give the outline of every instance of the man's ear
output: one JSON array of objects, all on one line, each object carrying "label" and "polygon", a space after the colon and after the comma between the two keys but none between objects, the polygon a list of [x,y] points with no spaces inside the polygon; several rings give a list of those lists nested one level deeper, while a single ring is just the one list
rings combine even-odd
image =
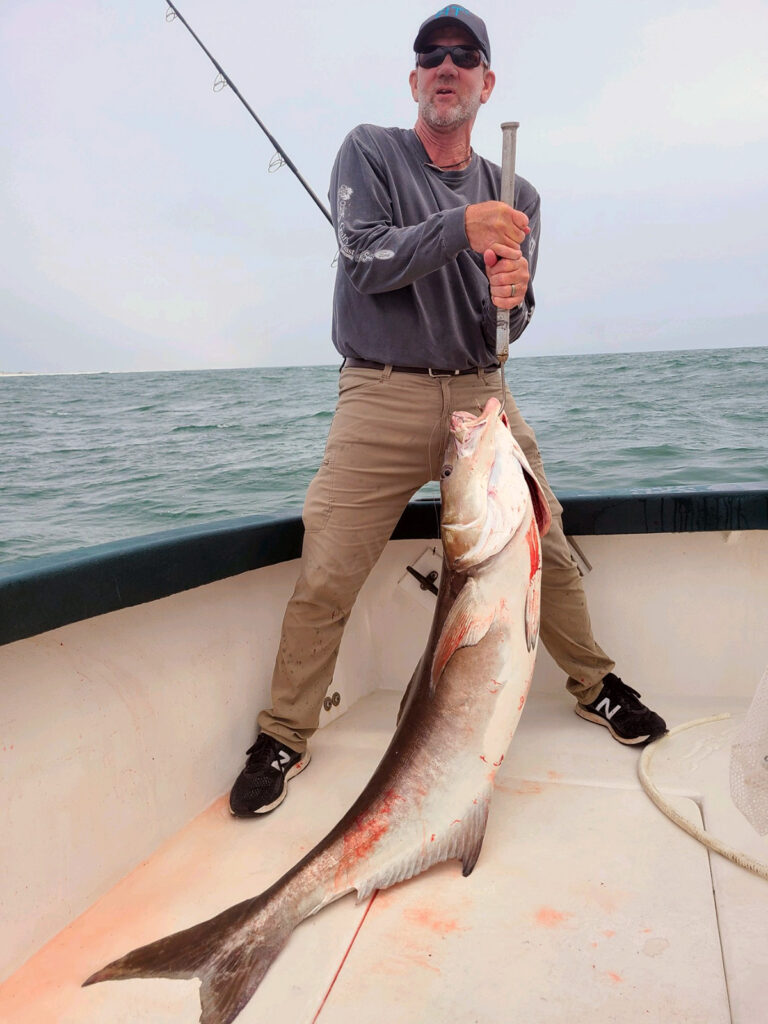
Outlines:
[{"label": "man's ear", "polygon": [[409,78],[409,82],[413,99],[418,103],[417,80],[417,72],[415,68],[410,72]]},{"label": "man's ear", "polygon": [[495,85],[496,78],[495,74],[492,70],[488,69],[484,71],[484,84],[480,99],[481,103],[486,103],[490,97]]}]

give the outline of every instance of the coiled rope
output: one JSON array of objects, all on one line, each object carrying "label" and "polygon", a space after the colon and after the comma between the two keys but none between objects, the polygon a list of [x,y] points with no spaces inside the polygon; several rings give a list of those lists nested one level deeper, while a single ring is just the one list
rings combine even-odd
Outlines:
[{"label": "coiled rope", "polygon": [[756,860],[742,851],[735,849],[691,822],[677,811],[665,797],[650,778],[650,769],[653,756],[662,744],[668,739],[686,730],[718,721],[731,718],[730,714],[725,713],[695,720],[675,727],[658,740],[648,745],[642,752],[638,765],[638,776],[643,789],[660,810],[671,820],[699,842],[740,866],[768,881],[768,863]]}]

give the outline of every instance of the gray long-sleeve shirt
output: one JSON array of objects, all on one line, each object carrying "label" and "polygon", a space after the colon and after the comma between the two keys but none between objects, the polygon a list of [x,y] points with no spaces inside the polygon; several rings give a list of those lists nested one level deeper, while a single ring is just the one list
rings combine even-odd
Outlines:
[{"label": "gray long-sleeve shirt", "polygon": [[[427,153],[414,130],[361,125],[346,136],[333,167],[329,196],[340,251],[333,302],[333,341],[340,354],[394,365],[457,369],[496,365],[496,307],[492,304],[482,255],[471,250],[464,227],[466,206],[500,197],[501,167],[475,154],[465,170],[440,171],[431,167]],[[516,174],[514,206],[528,215],[531,232],[520,247],[529,264],[531,278],[523,305],[510,312],[510,342],[521,336],[534,310],[533,280],[538,252],[540,199],[536,189]]]}]

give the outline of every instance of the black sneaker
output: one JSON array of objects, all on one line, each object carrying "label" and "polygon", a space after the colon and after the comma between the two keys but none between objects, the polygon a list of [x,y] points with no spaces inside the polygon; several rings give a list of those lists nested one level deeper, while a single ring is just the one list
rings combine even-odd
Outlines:
[{"label": "black sneaker", "polygon": [[310,752],[298,753],[262,731],[247,752],[248,757],[245,767],[236,780],[230,795],[230,810],[233,815],[243,817],[266,813],[280,805],[285,798],[287,791],[287,781],[301,772],[310,763]]},{"label": "black sneaker", "polygon": [[603,680],[603,689],[595,700],[587,705],[577,703],[575,710],[580,717],[607,727],[614,738],[623,744],[632,745],[643,745],[662,736],[667,730],[664,720],[657,714],[649,709],[639,700],[640,694],[626,684],[613,673],[608,673]]}]

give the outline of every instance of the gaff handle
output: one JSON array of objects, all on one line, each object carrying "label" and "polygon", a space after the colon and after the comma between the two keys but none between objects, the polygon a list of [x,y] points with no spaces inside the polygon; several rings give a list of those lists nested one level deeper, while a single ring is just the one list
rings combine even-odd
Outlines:
[{"label": "gaff handle", "polygon": [[[516,150],[516,139],[519,122],[506,122],[501,125],[502,135],[501,191],[500,200],[514,207],[514,193]],[[509,356],[509,336],[510,310],[497,310],[496,355],[502,365]]]}]

